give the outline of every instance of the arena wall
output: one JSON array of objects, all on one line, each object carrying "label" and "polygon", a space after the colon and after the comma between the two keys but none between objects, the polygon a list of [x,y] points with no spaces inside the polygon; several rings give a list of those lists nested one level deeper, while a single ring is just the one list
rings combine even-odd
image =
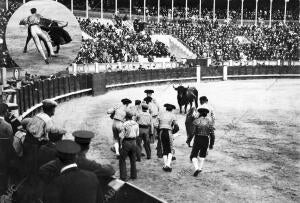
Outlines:
[{"label": "arena wall", "polygon": [[41,106],[41,102],[43,99],[52,98],[58,101],[66,101],[70,99],[90,94],[94,95],[94,96],[103,94],[110,89],[122,88],[126,88],[131,86],[150,85],[162,83],[180,83],[190,81],[196,81],[198,82],[216,80],[233,80],[267,78],[300,78],[300,66],[228,66],[202,67],[201,66],[185,68],[181,67],[160,69],[138,70],[127,71],[105,72],[101,72],[92,74],[88,73],[72,75],[32,82],[15,89],[16,99],[16,103],[19,114],[25,117],[33,114],[37,112]]}]

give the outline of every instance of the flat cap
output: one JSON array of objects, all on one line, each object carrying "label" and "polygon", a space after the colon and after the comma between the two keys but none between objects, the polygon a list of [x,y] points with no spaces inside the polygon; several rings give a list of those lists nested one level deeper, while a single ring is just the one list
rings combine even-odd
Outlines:
[{"label": "flat cap", "polygon": [[80,150],[81,149],[80,146],[73,141],[71,140],[61,140],[63,141],[59,141],[56,145],[56,148],[57,152],[64,154],[68,154],[73,155],[77,154]]},{"label": "flat cap", "polygon": [[57,102],[53,101],[55,100],[48,99],[46,99],[42,101],[43,106],[52,107],[56,107],[58,105]]},{"label": "flat cap", "polygon": [[127,98],[126,98],[125,98],[120,101],[124,104],[129,104],[133,102],[129,99]]},{"label": "flat cap", "polygon": [[152,101],[152,97],[148,96],[144,98],[144,102],[145,101],[148,103]]},{"label": "flat cap", "polygon": [[166,109],[169,109],[172,110],[177,108],[173,105],[168,103],[167,103],[163,105],[165,106],[163,107],[166,107]]},{"label": "flat cap", "polygon": [[96,135],[93,132],[89,131],[81,130],[77,130],[79,131],[75,131],[71,134],[74,136],[75,140],[76,143],[81,144],[88,144],[92,141],[90,140]]},{"label": "flat cap", "polygon": [[53,129],[52,128],[48,134],[49,140],[53,142],[57,142],[57,141],[61,140],[63,135],[66,134],[66,131],[62,129],[54,128]]},{"label": "flat cap", "polygon": [[147,104],[145,103],[142,104],[142,109],[146,109],[147,110],[149,108]]},{"label": "flat cap", "polygon": [[135,100],[135,105],[140,105],[141,104],[141,100]]},{"label": "flat cap", "polygon": [[149,94],[155,93],[154,92],[154,90],[148,89],[144,91],[144,93]]}]

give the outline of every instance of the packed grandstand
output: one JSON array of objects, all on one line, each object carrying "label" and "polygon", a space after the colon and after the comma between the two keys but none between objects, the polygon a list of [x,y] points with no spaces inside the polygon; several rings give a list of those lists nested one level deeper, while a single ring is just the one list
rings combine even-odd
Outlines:
[{"label": "packed grandstand", "polygon": [[[287,10],[287,23],[283,24],[283,9],[279,8],[276,0],[274,6],[272,14],[274,21],[271,28],[263,22],[269,18],[269,12],[267,7],[261,7],[258,12],[259,23],[256,27],[253,22],[245,24],[242,26],[233,19],[240,19],[240,10],[236,8],[232,7],[230,11],[230,20],[227,19],[222,21],[213,19],[211,9],[204,7],[201,11],[201,18],[199,18],[199,7],[188,8],[188,19],[184,19],[185,15],[185,10],[184,5],[181,7],[174,7],[173,15],[175,20],[169,20],[170,16],[170,9],[162,3],[160,10],[162,19],[159,23],[155,20],[148,19],[146,23],[140,20],[128,21],[128,14],[110,14],[112,23],[104,23],[100,20],[97,21],[93,18],[78,18],[82,31],[90,35],[90,39],[83,39],[82,46],[78,55],[74,62],[81,64],[93,63],[140,62],[141,57],[146,58],[149,62],[153,62],[156,57],[160,58],[169,57],[171,61],[176,61],[176,57],[167,45],[157,40],[155,41],[151,40],[150,34],[158,33],[171,35],[179,40],[199,58],[211,58],[213,63],[232,60],[235,61],[246,60],[299,60],[299,54],[300,29],[299,20],[299,8],[291,8]],[[16,66],[9,56],[5,42],[5,28],[9,19],[12,14],[22,3],[18,2],[9,1],[9,10],[2,8],[0,11],[1,42],[0,63],[1,67],[12,67]],[[133,10],[134,18],[142,19],[143,9],[142,5],[140,1],[135,1],[136,3]],[[145,10],[147,17],[157,15],[157,6],[149,4]],[[253,19],[256,11],[245,8],[243,13],[244,19]],[[226,18],[226,8],[216,8],[216,15],[217,19],[222,19]],[[90,10],[97,10],[100,6],[98,1],[89,1]],[[78,1],[74,1],[74,9],[84,8],[85,4]],[[68,1],[62,1],[66,6],[70,6]],[[106,12],[111,11],[106,8]],[[120,11],[125,11],[120,8]]]}]

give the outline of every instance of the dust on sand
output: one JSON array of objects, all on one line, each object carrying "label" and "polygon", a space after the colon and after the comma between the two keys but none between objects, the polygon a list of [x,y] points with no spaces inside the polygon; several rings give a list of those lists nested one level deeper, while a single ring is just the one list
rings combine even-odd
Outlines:
[{"label": "dust on sand", "polygon": [[[215,109],[217,119],[216,126],[216,143],[214,149],[209,152],[202,173],[196,178],[192,177],[193,167],[189,160],[189,156],[191,149],[186,146],[185,142],[186,136],[184,124],[185,117],[176,110],[177,117],[180,125],[180,134],[175,141],[177,160],[172,163],[173,173],[165,173],[162,169],[162,160],[157,158],[154,144],[152,148],[152,159],[137,163],[138,173],[138,179],[132,183],[169,202],[282,202],[300,202],[300,195],[299,162],[300,156],[299,147],[300,141],[299,136],[300,128],[299,117],[300,111],[299,104],[300,80],[289,80],[285,79],[277,80],[264,80],[235,81],[203,83],[198,87],[199,95],[206,95]],[[144,98],[143,87],[111,91],[102,96],[78,98],[62,104],[58,107],[55,119],[58,125],[65,127],[70,132],[79,129],[87,129],[96,132],[97,136],[93,141],[89,157],[93,158],[102,163],[112,163],[118,172],[118,163],[110,149],[112,142],[112,136],[111,127],[112,121],[106,113],[107,109],[119,103],[122,98],[140,99]],[[176,104],[176,93],[170,85],[153,86],[155,92],[154,96],[161,106],[167,101]],[[115,176],[119,177],[119,171]]]}]

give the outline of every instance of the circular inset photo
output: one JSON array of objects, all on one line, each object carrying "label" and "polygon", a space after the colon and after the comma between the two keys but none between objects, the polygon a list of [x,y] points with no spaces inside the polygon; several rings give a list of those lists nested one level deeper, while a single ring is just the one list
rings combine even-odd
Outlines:
[{"label": "circular inset photo", "polygon": [[65,70],[72,62],[76,57],[80,49],[82,38],[81,30],[78,22],[76,18],[70,10],[62,4],[51,0],[37,0],[35,1],[31,1],[23,5],[13,14],[8,23],[6,31],[6,42],[9,53],[11,57],[21,69],[31,74],[36,74],[40,75],[45,74],[50,74]]}]

